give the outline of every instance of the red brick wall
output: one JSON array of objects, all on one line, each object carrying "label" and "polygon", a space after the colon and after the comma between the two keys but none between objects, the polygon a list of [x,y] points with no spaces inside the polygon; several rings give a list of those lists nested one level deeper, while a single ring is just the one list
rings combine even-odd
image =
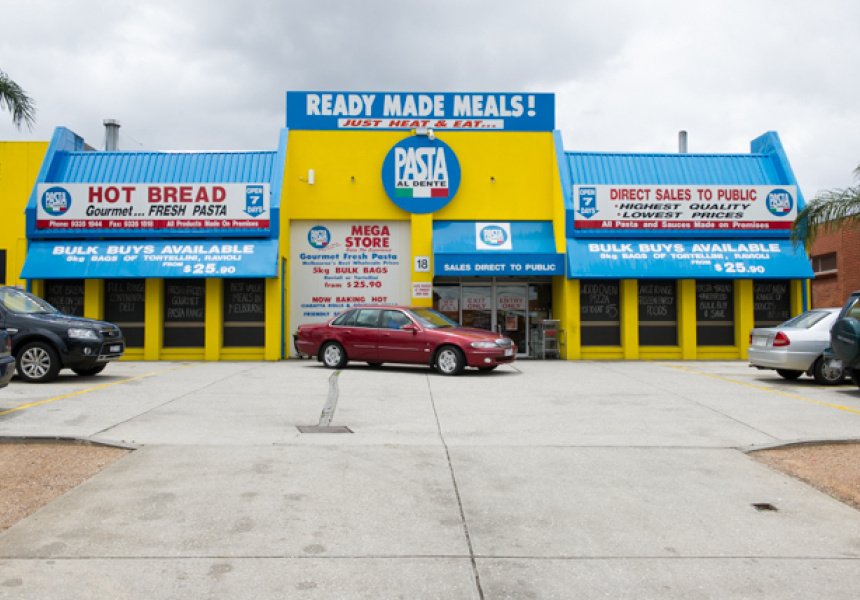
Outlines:
[{"label": "red brick wall", "polygon": [[820,231],[810,250],[810,257],[815,257],[833,252],[837,252],[837,273],[833,275],[816,276],[812,283],[812,308],[841,307],[850,293],[856,290],[860,290],[860,227],[852,228],[845,227],[826,231]]}]

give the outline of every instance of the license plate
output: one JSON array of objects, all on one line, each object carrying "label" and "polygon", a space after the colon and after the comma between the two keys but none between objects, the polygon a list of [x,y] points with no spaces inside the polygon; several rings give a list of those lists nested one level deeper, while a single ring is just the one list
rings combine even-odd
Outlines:
[{"label": "license plate", "polygon": [[505,356],[512,356],[513,354],[513,349],[506,349],[505,352]]},{"label": "license plate", "polygon": [[754,336],[753,339],[753,345],[756,346],[766,346],[767,344],[767,336]]},{"label": "license plate", "polygon": [[119,352],[123,349],[121,345],[111,345],[109,348],[109,352],[114,353]]}]

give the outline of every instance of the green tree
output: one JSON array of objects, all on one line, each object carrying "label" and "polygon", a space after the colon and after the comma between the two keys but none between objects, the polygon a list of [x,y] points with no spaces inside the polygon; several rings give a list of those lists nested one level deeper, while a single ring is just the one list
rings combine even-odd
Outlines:
[{"label": "green tree", "polygon": [[[856,227],[860,222],[860,185],[852,187],[823,191],[816,195],[798,214],[791,228],[791,239],[798,243],[804,241],[811,244],[819,232],[825,232],[845,227]],[[860,165],[854,171],[855,178],[860,184]]]},{"label": "green tree", "polygon": [[19,85],[10,79],[6,73],[0,70],[0,107],[5,107],[12,115],[13,122],[20,131],[22,123],[26,124],[31,131],[35,120],[35,102]]}]

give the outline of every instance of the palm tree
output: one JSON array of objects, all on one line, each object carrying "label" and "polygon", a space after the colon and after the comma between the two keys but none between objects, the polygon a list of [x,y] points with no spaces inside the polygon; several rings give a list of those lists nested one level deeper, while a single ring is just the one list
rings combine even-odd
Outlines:
[{"label": "palm tree", "polygon": [[35,121],[35,102],[19,85],[10,79],[6,73],[0,70],[0,107],[4,106],[12,115],[13,122],[20,131],[21,123],[25,123],[31,131]]},{"label": "palm tree", "polygon": [[[860,222],[860,185],[843,189],[828,190],[820,193],[799,212],[791,228],[791,239],[798,243],[805,241],[810,245],[819,232],[825,232],[843,227],[856,227]],[[860,165],[854,171],[855,178],[860,182]]]}]

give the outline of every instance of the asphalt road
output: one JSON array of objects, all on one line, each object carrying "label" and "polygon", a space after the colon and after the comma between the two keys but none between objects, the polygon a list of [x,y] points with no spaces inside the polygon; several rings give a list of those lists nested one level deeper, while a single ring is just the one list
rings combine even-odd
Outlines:
[{"label": "asphalt road", "polygon": [[[69,374],[48,385],[12,384],[0,392],[0,437],[71,437],[133,445],[137,450],[0,535],[0,598],[283,598],[332,599],[443,598],[447,599],[558,598],[852,598],[860,587],[860,512],[756,462],[745,451],[793,441],[860,438],[860,391],[851,386],[823,387],[806,378],[791,383],[737,361],[676,362],[662,361],[522,361],[491,373],[471,371],[451,379],[422,368],[350,366],[334,373],[309,360],[278,362],[119,362],[89,380]],[[778,510],[761,512],[753,505],[767,503]]]}]

